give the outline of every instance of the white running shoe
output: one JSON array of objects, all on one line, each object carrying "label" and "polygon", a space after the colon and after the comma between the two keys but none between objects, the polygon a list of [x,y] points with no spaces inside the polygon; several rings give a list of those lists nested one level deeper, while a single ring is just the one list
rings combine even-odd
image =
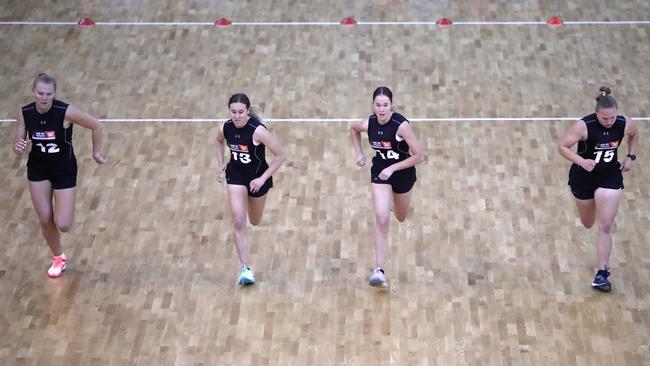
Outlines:
[{"label": "white running shoe", "polygon": [[251,285],[255,283],[255,279],[253,273],[251,269],[245,265],[242,265],[242,266],[238,280],[238,284],[242,286]]},{"label": "white running shoe", "polygon": [[48,270],[48,276],[51,278],[56,278],[62,276],[64,271],[66,270],[66,265],[67,257],[63,254],[59,256],[54,256],[53,259],[51,267]]},{"label": "white running shoe", "polygon": [[375,287],[386,287],[387,283],[385,275],[380,267],[378,267],[373,270],[372,276],[371,274],[369,281],[369,285]]}]

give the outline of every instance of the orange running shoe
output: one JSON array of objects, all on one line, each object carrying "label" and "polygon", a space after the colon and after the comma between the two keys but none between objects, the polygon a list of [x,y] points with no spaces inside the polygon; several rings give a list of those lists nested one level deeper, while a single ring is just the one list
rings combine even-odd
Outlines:
[{"label": "orange running shoe", "polygon": [[51,266],[48,270],[48,276],[51,278],[56,278],[62,276],[64,271],[66,270],[66,263],[67,259],[64,253],[63,255],[53,257],[53,261]]}]

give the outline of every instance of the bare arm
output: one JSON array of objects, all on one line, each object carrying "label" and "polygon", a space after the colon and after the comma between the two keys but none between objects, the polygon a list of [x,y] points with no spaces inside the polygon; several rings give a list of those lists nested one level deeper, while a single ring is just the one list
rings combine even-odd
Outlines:
[{"label": "bare arm", "polygon": [[363,152],[361,144],[361,132],[368,132],[368,119],[366,118],[365,120],[358,122],[353,123],[350,128],[350,132],[352,144],[355,152],[355,161],[358,166],[364,166],[366,162],[366,158]]},{"label": "bare arm", "polygon": [[100,121],[93,116],[69,104],[65,115],[65,119],[67,122],[74,123],[92,130],[93,158],[99,164],[105,163],[107,159],[106,154],[102,151],[103,143],[103,127]]},{"label": "bare arm", "polygon": [[250,191],[254,193],[258,191],[261,186],[274,174],[286,159],[286,154],[284,149],[275,136],[270,133],[265,127],[258,126],[253,135],[253,139],[265,145],[273,153],[275,157],[274,159],[266,170],[260,177],[253,180],[250,184]]},{"label": "bare arm", "polygon": [[[628,155],[635,155],[638,150],[639,142],[640,138],[638,128],[635,122],[631,119],[627,117],[626,122],[625,133],[628,137]],[[632,158],[626,157],[620,169],[625,172],[630,170],[632,167]]]},{"label": "bare arm", "polygon": [[573,146],[580,141],[587,139],[587,127],[583,120],[579,120],[572,125],[565,133],[560,140],[558,147],[558,151],[563,157],[588,171],[592,171],[597,163],[592,159],[585,159],[583,158],[575,152],[571,150],[572,146]]},{"label": "bare arm", "polygon": [[25,151],[27,147],[26,132],[24,118],[22,112],[22,108],[20,108],[17,115],[15,137],[13,146],[13,150],[16,155],[22,155]]},{"label": "bare arm", "polygon": [[217,178],[218,182],[223,182],[224,177],[225,173],[224,152],[224,142],[225,138],[223,132],[223,123],[221,123],[218,128],[216,137],[215,142],[216,147],[217,167]]},{"label": "bare arm", "polygon": [[409,146],[411,157],[390,166],[386,168],[379,174],[379,178],[386,180],[391,176],[393,172],[412,167],[424,161],[424,156],[422,152],[421,146],[418,141],[409,122],[402,122],[397,131],[397,135],[401,136]]}]

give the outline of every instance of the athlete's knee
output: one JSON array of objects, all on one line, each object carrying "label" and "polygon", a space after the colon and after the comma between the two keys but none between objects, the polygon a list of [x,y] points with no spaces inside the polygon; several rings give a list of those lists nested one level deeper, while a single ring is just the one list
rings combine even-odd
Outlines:
[{"label": "athlete's knee", "polygon": [[377,227],[383,230],[388,230],[390,217],[388,214],[382,214],[384,213],[380,214],[376,214],[376,223]]},{"label": "athlete's knee", "polygon": [[234,218],[233,220],[233,224],[235,232],[244,232],[246,227],[246,221],[245,217],[240,217],[242,218]]},{"label": "athlete's knee", "polygon": [[594,226],[595,220],[591,219],[593,220],[581,220],[582,224],[586,229],[589,229]]},{"label": "athlete's knee", "polygon": [[395,216],[396,218],[399,222],[403,222],[407,219],[408,213],[408,212],[401,213],[395,212]]},{"label": "athlete's knee", "polygon": [[578,215],[583,226],[588,229],[592,227],[595,224],[596,220],[596,216],[594,211],[590,210],[580,210]]},{"label": "athlete's knee", "polygon": [[71,230],[73,222],[72,220],[56,220],[56,225],[57,229],[61,232],[67,232]]},{"label": "athlete's knee", "polygon": [[607,234],[611,234],[613,230],[613,226],[614,226],[612,222],[600,222],[598,226],[598,230],[600,233]]},{"label": "athlete's knee", "polygon": [[71,223],[67,223],[62,225],[57,225],[58,230],[61,232],[67,232],[71,230],[72,226],[72,224]]},{"label": "athlete's knee", "polygon": [[39,222],[42,228],[54,227],[56,226],[53,217],[54,216],[50,213],[39,213],[38,216]]},{"label": "athlete's knee", "polygon": [[252,226],[257,226],[259,225],[261,221],[261,217],[257,218],[251,217],[250,216],[249,221]]}]

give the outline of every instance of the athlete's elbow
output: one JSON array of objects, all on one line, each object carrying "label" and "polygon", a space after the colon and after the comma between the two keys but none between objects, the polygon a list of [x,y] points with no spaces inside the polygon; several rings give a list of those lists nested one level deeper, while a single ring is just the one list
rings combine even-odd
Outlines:
[{"label": "athlete's elbow", "polygon": [[278,164],[283,164],[286,160],[286,153],[283,148],[282,150],[279,151],[275,159],[280,163]]},{"label": "athlete's elbow", "polygon": [[92,131],[95,133],[99,133],[100,135],[103,131],[103,125],[99,120],[95,119],[95,123],[93,124]]},{"label": "athlete's elbow", "polygon": [[425,161],[425,155],[423,153],[419,153],[415,155],[416,159],[416,164],[419,164]]}]

